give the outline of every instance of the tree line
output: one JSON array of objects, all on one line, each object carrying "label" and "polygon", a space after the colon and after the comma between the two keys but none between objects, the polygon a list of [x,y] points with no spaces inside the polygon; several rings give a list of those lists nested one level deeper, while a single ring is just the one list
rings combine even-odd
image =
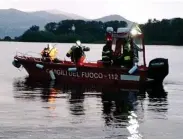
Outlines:
[{"label": "tree line", "polygon": [[[21,36],[15,37],[15,39],[12,39],[8,36],[1,40],[9,41],[14,40],[12,41],[33,42],[53,42],[68,43],[72,43],[79,39],[81,42],[86,43],[104,43],[105,41],[105,35],[106,29],[108,26],[112,26],[115,30],[119,27],[126,27],[127,23],[124,21],[111,21],[107,22],[95,21],[71,20],[64,20],[57,23],[55,22],[51,22],[45,25],[44,30],[40,30],[40,26],[34,25],[24,32]],[[144,24],[140,24],[140,28],[141,28],[143,33],[144,33],[145,44],[168,45],[183,45],[183,19],[179,18],[175,18],[170,20],[168,19],[164,19],[160,21],[155,19],[149,19],[148,22]],[[75,26],[75,30],[72,30],[73,25]]]}]

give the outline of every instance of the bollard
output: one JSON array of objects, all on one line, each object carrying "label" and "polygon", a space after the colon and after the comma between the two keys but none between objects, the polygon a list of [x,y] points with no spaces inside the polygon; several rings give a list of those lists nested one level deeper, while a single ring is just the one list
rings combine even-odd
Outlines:
[{"label": "bollard", "polygon": [[36,64],[36,67],[42,69],[43,69],[44,66],[40,64]]},{"label": "bollard", "polygon": [[77,68],[68,68],[68,71],[72,72],[77,71]]},{"label": "bollard", "polygon": [[49,73],[52,80],[55,80],[56,78],[53,71],[51,70],[50,69]]},{"label": "bollard", "polygon": [[136,64],[135,66],[134,66],[130,69],[128,73],[131,74],[133,74],[137,69],[138,68]]}]

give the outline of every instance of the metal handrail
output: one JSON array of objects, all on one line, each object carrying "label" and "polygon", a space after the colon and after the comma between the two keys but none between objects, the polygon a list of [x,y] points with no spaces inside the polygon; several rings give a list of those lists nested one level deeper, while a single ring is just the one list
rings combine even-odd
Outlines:
[{"label": "metal handrail", "polygon": [[40,54],[39,55],[41,54],[35,52],[29,51],[25,53],[20,52],[16,52],[16,56],[19,57],[26,59],[31,57],[32,59],[33,57],[34,61],[41,62],[42,62],[41,56],[40,59],[38,56],[39,60],[38,60],[32,55],[28,53]]},{"label": "metal handrail", "polygon": [[[33,55],[30,54],[38,54],[39,56],[42,56],[40,54],[41,53],[32,52],[34,51],[29,51],[25,53],[20,52],[16,51],[16,56],[19,57],[23,58],[24,59],[31,58],[35,60],[33,61],[39,62],[43,62],[41,57],[40,58],[39,57],[35,58]],[[86,61],[88,63],[97,63],[97,61],[91,61],[86,58],[85,62]],[[65,56],[63,60],[63,61],[67,61],[65,58]],[[39,58],[39,61],[38,59],[36,58]]]}]

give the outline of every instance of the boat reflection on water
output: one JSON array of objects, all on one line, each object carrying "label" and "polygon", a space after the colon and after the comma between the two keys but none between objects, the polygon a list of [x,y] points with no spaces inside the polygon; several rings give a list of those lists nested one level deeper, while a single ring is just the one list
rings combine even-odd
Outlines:
[{"label": "boat reflection on water", "polygon": [[[14,88],[14,97],[18,99],[29,99],[34,101],[41,98],[42,101],[54,104],[57,98],[65,98],[69,105],[69,109],[71,114],[75,116],[80,116],[85,115],[86,108],[84,104],[85,96],[90,94],[85,92],[89,92],[96,97],[101,99],[102,117],[104,120],[104,125],[107,127],[112,127],[112,129],[118,129],[118,128],[127,130],[128,139],[141,139],[142,135],[139,133],[139,129],[140,121],[143,121],[146,109],[144,109],[144,101],[146,101],[146,94],[148,94],[149,101],[149,105],[147,109],[154,112],[166,112],[167,110],[166,105],[167,107],[166,99],[167,93],[163,89],[163,87],[158,87],[153,89],[146,92],[140,91],[141,92],[126,91],[119,89],[107,87],[95,86],[84,86],[77,84],[57,84],[54,82],[47,82],[43,83],[37,82],[28,78],[25,79],[16,79],[13,84]],[[121,136],[123,136],[124,132],[120,132]]]},{"label": "boat reflection on water", "polygon": [[[107,92],[103,92],[102,99],[103,109],[103,113],[105,121],[106,126],[117,128],[122,128],[127,130],[128,132],[127,136],[128,136],[129,139],[133,138],[134,139],[141,139],[142,137],[138,130],[139,126],[138,117],[136,113],[141,112],[139,113],[143,113],[143,109],[139,108],[141,109],[138,108],[139,102],[138,100],[140,96],[140,99],[143,100],[145,95],[139,96],[138,92],[120,91],[118,92],[110,92],[112,93]],[[143,119],[143,114],[139,115],[141,116],[140,119]],[[120,134],[123,136],[124,132]]]},{"label": "boat reflection on water", "polygon": [[23,78],[16,78],[13,84],[14,88],[14,97],[20,99],[36,100],[36,99],[40,97],[41,98],[43,102],[54,102],[58,92],[61,90],[54,88],[54,82],[50,82],[49,84],[41,84],[41,83],[30,80],[28,79],[30,78],[21,79]]},{"label": "boat reflection on water", "polygon": [[106,124],[108,126],[112,125],[113,121],[115,123],[119,123],[119,125],[117,124],[114,125],[116,126],[127,126],[125,125],[120,125],[120,123],[127,120],[129,115],[129,112],[134,110],[134,109],[136,105],[137,98],[137,94],[133,92],[128,92],[122,91],[124,92],[103,92],[102,96],[103,112]]},{"label": "boat reflection on water", "polygon": [[148,97],[149,99],[147,105],[147,109],[148,113],[152,120],[153,119],[167,119],[168,107],[168,102],[167,98],[168,96],[168,92],[165,91],[162,86],[155,86],[157,87],[152,89],[154,90],[151,90],[147,91]]},{"label": "boat reflection on water", "polygon": [[[84,101],[84,89],[83,91],[82,86],[72,86],[70,89],[70,93],[69,100],[68,100],[70,105],[69,106],[70,110],[72,115],[84,115],[84,103],[83,105]],[[64,91],[67,92],[68,92],[69,88],[69,86],[67,86]]]}]

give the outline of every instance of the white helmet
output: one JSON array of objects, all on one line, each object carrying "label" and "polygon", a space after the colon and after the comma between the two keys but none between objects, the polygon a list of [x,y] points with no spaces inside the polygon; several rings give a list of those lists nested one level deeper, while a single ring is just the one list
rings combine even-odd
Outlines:
[{"label": "white helmet", "polygon": [[81,44],[80,40],[77,40],[76,42],[76,46],[81,46]]}]

